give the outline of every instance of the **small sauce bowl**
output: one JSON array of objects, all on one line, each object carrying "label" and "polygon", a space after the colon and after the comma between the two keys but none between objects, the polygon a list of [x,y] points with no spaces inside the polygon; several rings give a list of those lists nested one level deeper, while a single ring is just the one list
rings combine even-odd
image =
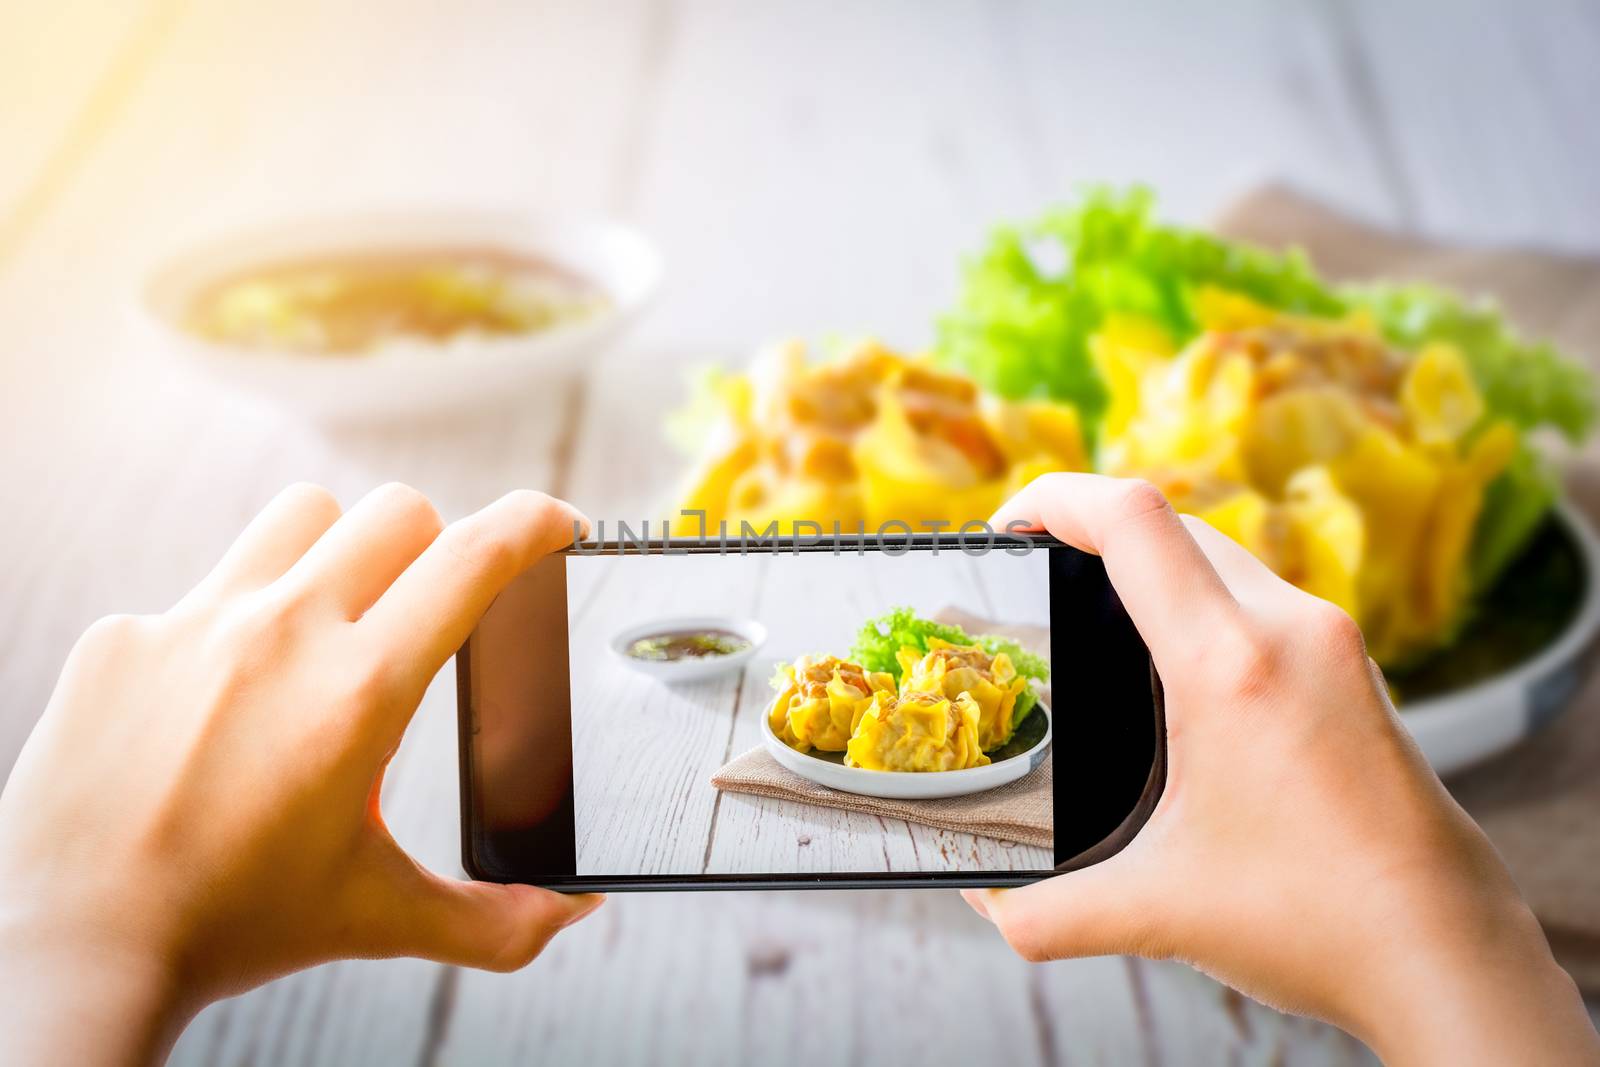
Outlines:
[{"label": "small sauce bowl", "polygon": [[[766,627],[754,620],[727,616],[708,615],[659,619],[624,629],[610,638],[609,649],[613,655],[631,669],[665,683],[694,682],[740,671],[760,650],[768,637]],[[639,641],[654,637],[708,631],[719,631],[731,634],[745,642],[745,646],[731,653],[692,656],[671,660],[644,659],[630,654],[630,650]]]}]

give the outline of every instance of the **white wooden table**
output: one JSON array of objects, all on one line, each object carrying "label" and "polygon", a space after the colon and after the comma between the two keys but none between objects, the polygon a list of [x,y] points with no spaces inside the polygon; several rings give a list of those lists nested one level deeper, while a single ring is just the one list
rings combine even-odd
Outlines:
[{"label": "white wooden table", "polygon": [[[200,575],[246,519],[289,479],[320,480],[349,502],[382,479],[403,478],[458,516],[513,485],[544,486],[600,515],[634,513],[667,493],[679,466],[655,434],[688,362],[734,358],[774,335],[868,332],[919,346],[956,285],[956,264],[996,219],[1026,216],[1090,179],[1150,181],[1173,216],[1200,221],[1251,180],[1283,177],[1382,221],[1461,239],[1600,248],[1599,18],[1582,0],[1527,5],[1244,0],[1222,4],[876,3],[869,5],[667,3],[260,4],[11,0],[0,8],[0,428],[0,606],[0,767],[9,766],[77,632],[104,612],[161,610]],[[410,961],[329,965],[210,1008],[177,1046],[177,1063],[792,1063],[1346,1062],[1366,1053],[1334,1030],[1257,1007],[1179,966],[1106,959],[1027,967],[950,892],[653,895],[618,898],[520,975],[488,976]],[[547,403],[460,424],[330,436],[270,410],[156,376],[127,345],[121,306],[143,267],[164,246],[204,232],[300,212],[443,203],[549,207],[614,214],[645,226],[668,254],[669,285],[644,328]],[[443,679],[430,692],[387,780],[384,808],[399,837],[431,865],[452,867],[457,845],[452,686]],[[868,993],[971,1007],[938,1031],[896,1023],[871,1009]]]},{"label": "white wooden table", "polygon": [[[807,653],[845,654],[860,622],[901,604],[930,615],[949,605],[994,618],[1004,603],[1006,623],[1049,627],[1045,556],[978,558],[949,551],[873,558],[842,554],[574,558],[568,562],[571,674],[575,680],[572,712],[578,873],[635,875],[1047,870],[1054,866],[1053,851],[863,813],[731,792],[719,795],[709,780],[729,759],[762,744],[761,723],[773,699],[769,681],[777,664]],[[619,663],[609,646],[614,634],[655,619],[711,615],[756,619],[768,630],[768,640],[751,663],[734,675],[690,685],[665,686]]]}]

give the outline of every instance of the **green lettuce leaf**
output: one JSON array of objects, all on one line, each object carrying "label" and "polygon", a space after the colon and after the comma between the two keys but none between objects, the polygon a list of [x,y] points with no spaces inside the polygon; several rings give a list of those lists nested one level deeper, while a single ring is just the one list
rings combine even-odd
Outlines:
[{"label": "green lettuce leaf", "polygon": [[1321,279],[1301,251],[1274,252],[1193,229],[1157,222],[1151,192],[1139,186],[1122,192],[1096,186],[1072,206],[1054,209],[1028,225],[997,227],[984,251],[966,266],[959,298],[939,322],[938,353],[946,363],[966,370],[988,388],[1007,397],[1047,396],[1077,405],[1091,434],[1104,410],[1107,396],[1092,363],[1088,342],[1110,313],[1136,313],[1162,326],[1179,345],[1193,337],[1198,327],[1190,308],[1193,294],[1204,285],[1222,287],[1284,312],[1336,316],[1358,307],[1371,312],[1394,344],[1413,349],[1430,341],[1446,341],[1459,347],[1483,391],[1489,414],[1525,429],[1548,424],[1577,442],[1592,428],[1596,406],[1592,375],[1545,344],[1520,339],[1492,303],[1470,303],[1444,290],[1422,285],[1332,286]]},{"label": "green lettuce leaf", "polygon": [[1012,717],[1012,732],[1014,735],[1017,725],[1022,723],[1038,704],[1038,694],[1031,685],[1022,690],[1018,695],[1015,702]]},{"label": "green lettuce leaf", "polygon": [[[1471,302],[1432,286],[1389,284],[1335,287],[1322,280],[1299,250],[1278,253],[1156,220],[1151,192],[1139,186],[1123,192],[1096,186],[1071,206],[1054,209],[1028,225],[998,227],[979,256],[966,265],[959,298],[939,322],[938,353],[945,363],[964,369],[989,389],[1010,398],[1045,396],[1076,405],[1092,447],[1108,398],[1091,359],[1089,341],[1111,313],[1138,314],[1161,326],[1181,346],[1199,330],[1191,309],[1195,291],[1208,285],[1235,291],[1276,310],[1334,317],[1359,308],[1370,313],[1393,344],[1411,350],[1433,341],[1455,344],[1472,371],[1485,399],[1486,419],[1504,419],[1522,431],[1552,426],[1576,444],[1591,431],[1597,414],[1593,376],[1546,343],[1519,338],[1492,302]],[[1485,588],[1513,560],[1537,528],[1557,494],[1556,483],[1526,439],[1514,465],[1491,485],[1476,533],[1471,562],[1475,589]]]},{"label": "green lettuce leaf", "polygon": [[[1049,667],[1043,657],[1027,650],[1014,640],[996,635],[969,635],[962,627],[918,617],[910,607],[895,607],[885,614],[864,623],[850,651],[849,658],[868,671],[891,673],[898,685],[902,672],[896,654],[901,647],[912,647],[923,653],[927,652],[929,638],[937,638],[955,644],[976,645],[992,656],[1004,653],[1009,656],[1019,675],[1042,683],[1049,679]],[[1012,731],[1037,707],[1038,694],[1030,684],[1018,695],[1012,717]]]},{"label": "green lettuce leaf", "polygon": [[1559,494],[1558,480],[1545,461],[1524,442],[1509,465],[1486,489],[1483,506],[1468,557],[1472,589],[1481,591],[1491,587],[1537,531],[1548,510]]},{"label": "green lettuce leaf", "polygon": [[1588,370],[1566,359],[1549,342],[1530,343],[1516,336],[1492,301],[1468,302],[1454,294],[1425,284],[1353,286],[1343,290],[1352,306],[1370,310],[1392,343],[1412,351],[1428,342],[1448,342],[1461,352],[1483,393],[1488,412],[1524,430],[1542,426],[1555,427],[1574,443],[1581,442],[1592,426],[1596,412],[1594,381]]},{"label": "green lettuce leaf", "polygon": [[938,321],[938,353],[944,362],[970,372],[983,386],[1010,398],[1045,396],[1075,404],[1092,436],[1108,399],[1091,359],[1089,342],[1110,313],[1138,314],[1158,324],[1180,343],[1197,332],[1190,299],[1196,287],[1216,284],[1276,308],[1315,314],[1339,314],[1345,306],[1320,280],[1300,252],[1280,254],[1218,238],[1202,231],[1160,224],[1154,219],[1154,197],[1138,186],[1122,193],[1102,187],[1090,190],[1075,207],[1055,209],[1025,227],[1003,226],[995,230],[986,249],[965,267],[963,287],[955,305]]},{"label": "green lettuce leaf", "polygon": [[927,653],[929,638],[936,638],[955,644],[976,645],[992,656],[1004,653],[1009,656],[1019,675],[1041,681],[1048,681],[1049,669],[1044,658],[1024,648],[1014,640],[996,635],[971,635],[958,626],[918,617],[910,607],[895,607],[885,614],[864,623],[850,651],[849,658],[869,671],[890,673],[898,683],[902,671],[895,655],[901,647],[912,647],[923,653]]}]

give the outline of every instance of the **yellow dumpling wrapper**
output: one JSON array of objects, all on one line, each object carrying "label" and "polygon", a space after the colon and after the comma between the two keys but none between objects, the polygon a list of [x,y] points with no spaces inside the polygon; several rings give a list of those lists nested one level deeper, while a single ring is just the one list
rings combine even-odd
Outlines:
[{"label": "yellow dumpling wrapper", "polygon": [[1140,384],[1150,371],[1168,361],[1174,353],[1172,341],[1166,331],[1151,321],[1133,316],[1112,314],[1090,340],[1091,358],[1107,389],[1108,405],[1102,421],[1101,431],[1109,441],[1120,438],[1140,408]]},{"label": "yellow dumpling wrapper", "polygon": [[1198,506],[1181,498],[1174,500],[1174,506],[1201,519],[1270,564],[1275,564],[1280,551],[1275,528],[1275,509],[1265,496],[1251,489],[1234,486],[1232,491],[1224,493],[1213,502]]},{"label": "yellow dumpling wrapper", "polygon": [[1042,466],[1050,470],[1086,470],[1089,466],[1079,414],[1075,408],[1059,403],[1038,400],[1014,402],[986,396],[980,405],[982,420],[1013,475],[1020,464]]},{"label": "yellow dumpling wrapper", "polygon": [[1360,508],[1367,532],[1356,594],[1362,610],[1357,615],[1375,659],[1392,664],[1409,654],[1416,643],[1431,635],[1417,625],[1411,597],[1416,570],[1423,556],[1432,550],[1427,537],[1429,517],[1441,488],[1442,470],[1426,453],[1378,426],[1367,428],[1347,453],[1327,465],[1338,490]]},{"label": "yellow dumpling wrapper", "polygon": [[1518,444],[1512,427],[1486,424],[1487,405],[1460,350],[1437,342],[1408,353],[1392,346],[1370,316],[1317,318],[1279,313],[1225,289],[1198,291],[1193,308],[1203,332],[1166,361],[1134,346],[1120,346],[1113,330],[1098,340],[1097,359],[1122,425],[1109,420],[1099,459],[1107,472],[1149,478],[1165,491],[1177,509],[1203,517],[1296,585],[1345,609],[1359,622],[1373,657],[1387,665],[1403,664],[1447,642],[1462,620],[1471,585],[1466,563],[1488,485],[1507,466]]},{"label": "yellow dumpling wrapper", "polygon": [[1006,401],[984,394],[972,377],[937,366],[931,358],[902,355],[867,340],[826,361],[811,362],[796,342],[760,354],[748,373],[724,379],[709,397],[719,415],[701,447],[702,457],[679,496],[683,509],[701,514],[672,518],[675,532],[708,535],[724,523],[735,537],[747,521],[757,534],[776,522],[778,533],[799,532],[801,523],[873,529],[890,524],[948,524],[951,528],[987,518],[1007,496],[1040,472],[1088,469],[1089,460],[1078,413],[1071,405],[1047,400]]},{"label": "yellow dumpling wrapper", "polygon": [[1423,446],[1453,446],[1484,416],[1486,405],[1468,367],[1455,346],[1435,342],[1424,347],[1412,362],[1401,384],[1400,399],[1413,439]]},{"label": "yellow dumpling wrapper", "polygon": [[878,415],[873,425],[855,442],[854,455],[860,475],[866,521],[872,527],[895,521],[919,526],[926,522],[960,523],[992,514],[1002,501],[1002,481],[986,478],[963,452],[950,442],[919,433],[899,397],[891,389],[880,397]]},{"label": "yellow dumpling wrapper", "polygon": [[971,695],[964,693],[953,700],[937,694],[922,692],[896,694],[879,691],[870,700],[846,749],[845,764],[871,770],[911,772],[935,772],[966,769],[990,763],[978,742],[980,710]]},{"label": "yellow dumpling wrapper", "polygon": [[1027,680],[1018,675],[1009,656],[1004,653],[991,656],[980,646],[958,645],[937,638],[929,638],[927,654],[919,655],[916,649],[904,646],[896,654],[902,670],[900,694],[919,693],[938,694],[952,700],[967,695],[978,709],[978,740],[983,751],[995,750],[1010,740],[1017,724],[1012,720],[1017,698],[1027,686]]},{"label": "yellow dumpling wrapper", "polygon": [[1282,313],[1263,304],[1246,295],[1216,286],[1206,285],[1198,288],[1193,297],[1193,313],[1203,331],[1233,331],[1270,325],[1284,317]]},{"label": "yellow dumpling wrapper", "polygon": [[1516,432],[1508,423],[1498,422],[1485,429],[1460,460],[1446,464],[1426,535],[1427,550],[1419,568],[1415,603],[1417,631],[1425,634],[1449,627],[1459,616],[1459,608],[1470,592],[1470,575],[1465,564],[1489,483],[1511,462],[1518,445]]},{"label": "yellow dumpling wrapper", "polygon": [[722,506],[716,510],[717,520],[711,520],[711,510],[707,508],[708,524],[715,530],[717,522],[726,522],[730,536],[739,536],[747,522],[757,533],[777,521],[779,533],[792,531],[794,523],[815,521],[817,515],[827,516],[846,530],[854,529],[863,517],[860,491],[854,483],[786,476],[768,466],[751,468],[731,483]]},{"label": "yellow dumpling wrapper", "polygon": [[1288,480],[1285,509],[1288,519],[1290,544],[1282,573],[1302,589],[1335,604],[1357,619],[1363,615],[1358,581],[1366,549],[1366,521],[1359,506],[1339,490],[1328,468],[1319,466],[1303,468]]},{"label": "yellow dumpling wrapper", "polygon": [[1245,480],[1241,438],[1257,397],[1257,370],[1246,354],[1230,351],[1203,338],[1172,359],[1149,366],[1136,386],[1137,409],[1128,419],[1119,438],[1109,439],[1101,453],[1102,467],[1110,474],[1146,476],[1156,470],[1190,471],[1240,482]]},{"label": "yellow dumpling wrapper", "polygon": [[1243,431],[1241,446],[1246,469],[1253,484],[1271,496],[1280,496],[1297,471],[1327,463],[1349,451],[1368,424],[1349,391],[1333,385],[1289,390],[1259,401]]},{"label": "yellow dumpling wrapper", "polygon": [[789,746],[803,752],[815,749],[838,752],[844,750],[862,714],[878,692],[894,692],[893,677],[886,673],[869,673],[856,664],[830,656],[803,656],[791,663],[781,665],[772,683],[778,691],[768,712],[768,721],[774,733]]}]

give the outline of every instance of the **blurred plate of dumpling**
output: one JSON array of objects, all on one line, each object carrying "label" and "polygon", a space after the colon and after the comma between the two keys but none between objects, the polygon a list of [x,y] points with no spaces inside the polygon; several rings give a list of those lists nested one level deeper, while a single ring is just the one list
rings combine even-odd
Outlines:
[{"label": "blurred plate of dumpling", "polygon": [[1387,341],[1370,317],[1358,312],[1334,318],[1281,313],[1224,290],[1201,290],[1192,301],[1200,332],[1181,346],[1137,316],[1111,316],[1091,338],[1090,354],[1108,398],[1090,444],[1074,405],[1047,399],[1004,400],[929,356],[907,356],[868,341],[816,360],[792,343],[768,351],[745,373],[720,376],[704,390],[699,460],[678,500],[696,519],[689,536],[815,523],[824,531],[896,534],[987,519],[1010,494],[1046,472],[1086,470],[1150,479],[1178,509],[1207,521],[1299,587],[1341,606],[1358,622],[1424,752],[1443,774],[1504,748],[1527,731],[1524,710],[1569,670],[1600,623],[1597,544],[1585,520],[1561,504],[1546,523],[1550,500],[1523,486],[1531,454],[1521,432],[1488,405],[1459,347],[1437,342],[1406,351]]}]

